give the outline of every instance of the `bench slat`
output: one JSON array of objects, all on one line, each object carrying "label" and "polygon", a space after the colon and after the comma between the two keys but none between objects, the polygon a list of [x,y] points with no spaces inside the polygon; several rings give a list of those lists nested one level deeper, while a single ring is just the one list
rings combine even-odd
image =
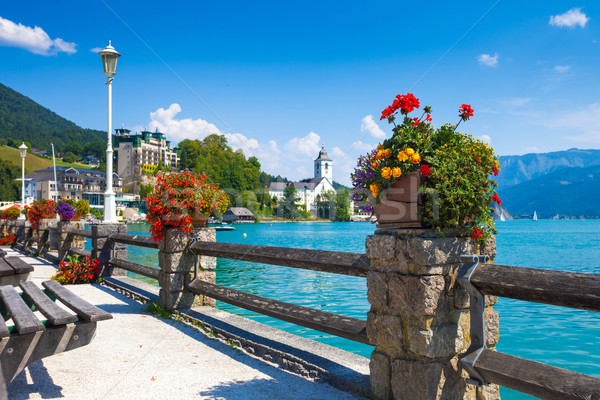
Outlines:
[{"label": "bench slat", "polygon": [[0,277],[5,276],[9,276],[14,275],[14,269],[7,263],[5,259],[0,259]]},{"label": "bench slat", "polygon": [[20,257],[16,257],[12,256],[14,257],[6,257],[5,259],[11,267],[15,270],[15,274],[20,274],[32,272],[34,271],[34,267],[29,264],[21,259]]},{"label": "bench slat", "polygon": [[55,281],[45,281],[41,283],[49,292],[62,302],[69,308],[77,313],[79,316],[87,321],[94,322],[102,320],[112,319],[112,315],[84,300]]},{"label": "bench slat", "polygon": [[41,322],[33,313],[29,307],[14,288],[13,286],[8,285],[6,286],[0,286],[0,297],[4,303],[20,335],[46,330],[44,326]]},{"label": "bench slat", "polygon": [[39,312],[47,318],[48,321],[53,325],[60,325],[79,321],[76,315],[71,314],[59,306],[54,302],[36,286],[33,282],[29,281],[30,282],[23,282],[19,285],[23,291],[25,299],[31,301]]}]

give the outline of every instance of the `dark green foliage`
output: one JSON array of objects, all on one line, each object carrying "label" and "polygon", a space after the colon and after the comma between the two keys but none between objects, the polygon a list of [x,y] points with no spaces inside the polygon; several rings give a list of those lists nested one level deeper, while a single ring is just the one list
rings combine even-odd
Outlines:
[{"label": "dark green foliage", "polygon": [[343,187],[336,191],[329,191],[317,196],[317,213],[318,217],[340,222],[348,221],[350,216],[350,203],[349,199],[350,195],[350,191]]},{"label": "dark green foliage", "polygon": [[[100,131],[80,128],[75,124],[59,116],[48,109],[43,107],[32,100],[5,86],[0,83],[0,138],[5,138],[9,146],[18,147],[22,141],[30,142],[35,149],[51,150],[50,142],[54,143],[58,152],[63,152],[66,146],[75,142],[82,146],[88,143],[106,140],[106,133]],[[75,154],[81,154],[71,150]]]},{"label": "dark green foliage", "polygon": [[298,201],[298,197],[296,195],[296,190],[293,185],[288,185],[284,190],[284,196],[279,202],[277,209],[277,216],[292,220],[298,219],[301,215],[298,208],[296,201]]},{"label": "dark green foliage", "polygon": [[21,199],[21,183],[16,181],[16,179],[21,178],[21,172],[19,168],[7,162],[0,160],[0,200],[5,201],[15,201]]},{"label": "dark green foliage", "polygon": [[148,194],[153,192],[154,188],[154,185],[150,184],[141,184],[140,187],[140,199],[145,199]]},{"label": "dark green foliage", "polygon": [[68,163],[72,163],[78,160],[79,157],[75,154],[74,153],[70,151],[63,155],[63,161]]}]

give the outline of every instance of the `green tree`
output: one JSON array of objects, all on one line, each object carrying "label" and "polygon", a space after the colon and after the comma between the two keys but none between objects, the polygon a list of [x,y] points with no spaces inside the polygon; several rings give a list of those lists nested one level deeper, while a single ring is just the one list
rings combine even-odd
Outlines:
[{"label": "green tree", "polygon": [[72,163],[78,160],[78,156],[72,152],[67,152],[63,157],[63,161],[68,163]]},{"label": "green tree", "polygon": [[150,184],[140,184],[140,199],[143,200],[144,200],[149,193],[152,193],[154,189],[154,185]]},{"label": "green tree", "polygon": [[298,205],[296,203],[299,199],[296,194],[296,188],[292,185],[288,185],[284,190],[284,196],[279,202],[278,206],[277,215],[287,219],[294,220],[298,219],[300,213],[298,209]]},{"label": "green tree", "polygon": [[350,216],[350,192],[347,188],[342,187],[338,189],[336,197],[335,216],[335,221],[343,222],[349,220]]},{"label": "green tree", "polygon": [[15,180],[21,177],[21,172],[19,168],[10,163],[0,159],[0,200],[5,201],[15,201],[21,199],[21,183]]}]

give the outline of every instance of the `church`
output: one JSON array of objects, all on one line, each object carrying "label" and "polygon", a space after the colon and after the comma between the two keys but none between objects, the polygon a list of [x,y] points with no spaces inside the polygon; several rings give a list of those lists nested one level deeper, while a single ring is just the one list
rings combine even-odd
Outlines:
[{"label": "church", "polygon": [[332,169],[332,161],[328,156],[323,144],[322,148],[314,162],[314,178],[306,182],[293,182],[289,183],[281,182],[269,182],[266,186],[271,198],[276,197],[279,199],[284,197],[284,190],[289,185],[293,185],[296,190],[296,194],[299,199],[296,203],[303,206],[308,211],[315,210],[316,206],[317,196],[331,190],[335,190],[333,186]]}]

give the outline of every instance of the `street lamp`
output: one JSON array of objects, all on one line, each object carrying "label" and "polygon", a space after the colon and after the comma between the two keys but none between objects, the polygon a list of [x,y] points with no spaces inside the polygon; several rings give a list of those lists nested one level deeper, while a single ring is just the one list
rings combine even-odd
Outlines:
[{"label": "street lamp", "polygon": [[106,190],[104,196],[104,214],[103,223],[117,223],[116,214],[115,194],[113,190],[113,157],[112,134],[112,85],[113,77],[116,73],[116,69],[117,59],[121,56],[112,46],[109,40],[109,45],[103,50],[98,53],[102,58],[104,73],[107,77],[108,95],[108,143],[106,153]]},{"label": "street lamp", "polygon": [[[22,159],[22,195],[21,210],[22,212],[25,208],[25,159],[28,147],[26,146],[24,142],[23,142],[21,146],[19,146],[20,155]],[[25,219],[25,215],[21,212],[19,216],[20,221]]]}]

